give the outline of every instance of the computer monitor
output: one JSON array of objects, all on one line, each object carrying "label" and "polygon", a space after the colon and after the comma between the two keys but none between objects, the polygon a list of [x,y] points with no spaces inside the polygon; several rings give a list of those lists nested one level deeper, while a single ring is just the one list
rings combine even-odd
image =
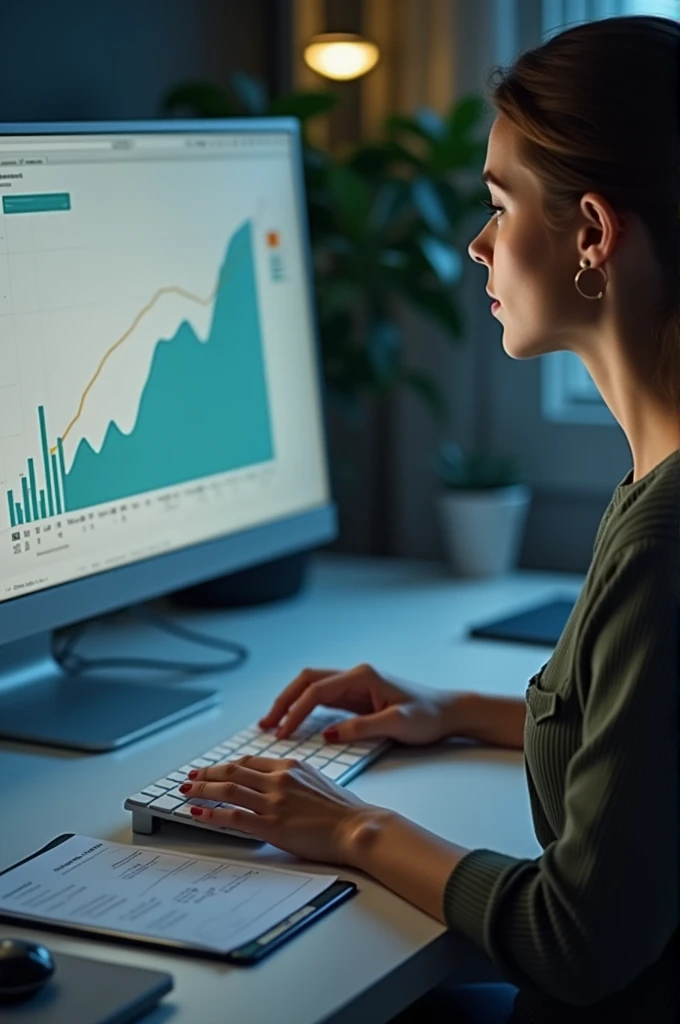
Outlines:
[{"label": "computer monitor", "polygon": [[51,630],[330,540],[338,533],[330,490],[299,123],[292,118],[87,123],[0,124],[0,737],[91,750],[112,749],[215,702],[213,691],[66,677],[51,655]]}]

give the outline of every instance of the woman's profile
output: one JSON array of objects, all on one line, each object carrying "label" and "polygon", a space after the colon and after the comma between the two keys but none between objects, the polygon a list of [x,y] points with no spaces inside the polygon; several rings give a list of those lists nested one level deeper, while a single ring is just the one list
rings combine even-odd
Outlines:
[{"label": "woman's profile", "polygon": [[357,712],[328,740],[386,735],[417,746],[454,734],[523,749],[534,828],[543,853],[531,860],[484,849],[467,850],[445,842],[398,815],[369,805],[304,767],[256,758],[195,772],[204,797],[226,800],[241,806],[223,818],[299,855],[360,868],[473,942],[493,962],[504,984],[435,988],[392,1022],[527,1024],[630,1022],[662,1024],[678,1020],[678,659],[680,588],[680,132],[679,113],[680,24],[669,19],[641,16],[605,19],[570,28],[490,74],[490,100],[495,110],[485,165],[493,216],[469,246],[469,256],[483,266],[507,356],[523,360],[564,349],[578,354],[626,437],[633,466],[616,488],[598,526],[588,576],[551,658],[530,681],[523,701],[426,691],[361,665],[352,670],[306,669],[282,692],[260,724],[286,738],[318,703]]}]

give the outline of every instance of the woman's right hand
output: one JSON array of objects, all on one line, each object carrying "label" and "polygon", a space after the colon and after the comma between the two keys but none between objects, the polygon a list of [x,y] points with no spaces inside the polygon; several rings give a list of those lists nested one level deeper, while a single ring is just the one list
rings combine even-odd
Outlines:
[{"label": "woman's right hand", "polygon": [[261,728],[268,729],[279,726],[276,735],[280,740],[289,737],[315,707],[322,706],[354,712],[356,716],[340,722],[333,728],[337,734],[328,737],[329,742],[345,743],[368,738],[388,737],[406,744],[424,745],[436,742],[447,736],[464,735],[468,694],[447,692],[411,683],[379,673],[368,664],[361,664],[347,671],[308,668],[301,672],[277,698],[269,711],[258,723]]}]

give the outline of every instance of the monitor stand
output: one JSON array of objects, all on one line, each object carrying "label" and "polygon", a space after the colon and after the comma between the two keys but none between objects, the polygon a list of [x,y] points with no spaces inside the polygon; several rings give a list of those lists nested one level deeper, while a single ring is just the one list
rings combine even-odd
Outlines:
[{"label": "monitor stand", "polygon": [[90,752],[101,752],[116,749],[214,705],[219,700],[216,691],[175,686],[113,681],[94,678],[72,678],[65,673],[52,656],[51,634],[48,632],[0,646],[0,738]]}]

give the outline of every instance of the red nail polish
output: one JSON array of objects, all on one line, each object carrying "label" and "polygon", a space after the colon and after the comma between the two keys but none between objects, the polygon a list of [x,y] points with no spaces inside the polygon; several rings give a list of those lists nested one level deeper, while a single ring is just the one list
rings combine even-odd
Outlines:
[{"label": "red nail polish", "polygon": [[188,772],[188,778],[192,779],[196,779],[198,775],[198,770],[192,770]]},{"label": "red nail polish", "polygon": [[191,810],[191,814],[194,816],[201,816],[203,813],[203,809],[202,807],[192,806],[190,810]]},{"label": "red nail polish", "polygon": [[324,738],[332,742],[336,741],[338,738],[338,730],[334,728],[331,728],[324,731],[323,734]]},{"label": "red nail polish", "polygon": [[179,787],[180,792],[184,793],[188,793],[192,788],[191,784],[189,783],[184,783],[186,784],[181,784]]}]

